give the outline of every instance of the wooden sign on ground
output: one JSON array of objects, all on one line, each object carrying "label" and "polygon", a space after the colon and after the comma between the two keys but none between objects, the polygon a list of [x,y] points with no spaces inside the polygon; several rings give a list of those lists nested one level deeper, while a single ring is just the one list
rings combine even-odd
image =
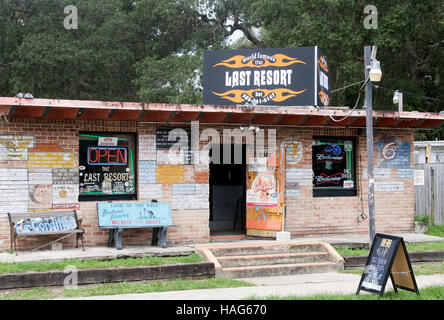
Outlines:
[{"label": "wooden sign on ground", "polygon": [[409,258],[403,238],[394,236],[377,233],[373,242],[356,294],[359,294],[360,290],[377,293],[382,297],[389,275],[392,282],[395,293],[397,293],[397,288],[415,292],[419,295],[419,292]]}]

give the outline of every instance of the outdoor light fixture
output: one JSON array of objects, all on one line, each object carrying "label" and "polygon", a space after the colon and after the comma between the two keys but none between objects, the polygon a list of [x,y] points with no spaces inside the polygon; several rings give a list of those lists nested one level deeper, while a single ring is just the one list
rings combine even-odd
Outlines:
[{"label": "outdoor light fixture", "polygon": [[32,94],[30,93],[25,93],[25,94],[20,92],[21,93],[19,93],[15,96],[18,98],[33,99],[34,98]]},{"label": "outdoor light fixture", "polygon": [[378,82],[380,81],[382,76],[382,72],[380,66],[380,62],[377,60],[372,60],[371,63],[370,67],[369,65],[370,71],[369,73],[370,81],[374,82]]},{"label": "outdoor light fixture", "polygon": [[401,112],[403,111],[403,94],[397,90],[394,93],[393,98],[393,102],[394,104],[398,104],[398,111]]}]

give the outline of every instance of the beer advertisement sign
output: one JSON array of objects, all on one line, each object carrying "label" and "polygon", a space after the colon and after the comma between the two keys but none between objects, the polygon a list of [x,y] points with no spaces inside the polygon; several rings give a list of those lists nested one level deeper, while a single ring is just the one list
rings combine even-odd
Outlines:
[{"label": "beer advertisement sign", "polygon": [[276,182],[274,172],[258,172],[253,182],[251,188],[247,192],[247,206],[262,206],[272,208],[276,208],[278,205],[278,195],[276,189]]},{"label": "beer advertisement sign", "polygon": [[320,52],[317,47],[301,47],[297,48],[276,48],[208,51],[204,53],[203,104],[219,105],[286,106],[328,106],[330,100],[328,88],[328,64],[327,57]]}]

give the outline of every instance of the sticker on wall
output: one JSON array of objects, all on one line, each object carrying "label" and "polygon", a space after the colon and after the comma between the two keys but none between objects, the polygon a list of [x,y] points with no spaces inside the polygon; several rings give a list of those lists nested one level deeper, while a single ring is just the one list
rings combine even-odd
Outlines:
[{"label": "sticker on wall", "polygon": [[172,209],[178,210],[197,209],[209,209],[209,184],[195,184],[195,194],[173,194],[172,201]]},{"label": "sticker on wall", "polygon": [[396,182],[392,181],[394,182],[375,182],[374,190],[378,192],[395,192],[404,191],[404,183],[402,182]]},{"label": "sticker on wall", "polygon": [[299,189],[295,188],[293,189],[287,189],[285,190],[285,194],[287,198],[295,197],[299,197]]},{"label": "sticker on wall", "polygon": [[34,148],[34,136],[0,136],[0,160],[7,161],[15,161],[13,160],[20,161],[18,160],[26,161],[28,158],[28,148]]},{"label": "sticker on wall", "polygon": [[270,170],[269,166],[268,168],[267,165],[267,157],[253,157],[249,159],[248,171],[261,172],[265,172]]},{"label": "sticker on wall", "polygon": [[28,208],[28,169],[0,168],[0,213],[15,212],[27,212]]},{"label": "sticker on wall", "polygon": [[425,183],[425,181],[424,170],[414,170],[414,185],[424,185]]},{"label": "sticker on wall", "polygon": [[155,135],[139,135],[138,139],[139,151],[138,158],[143,161],[148,160],[156,160],[156,146]]},{"label": "sticker on wall", "polygon": [[51,169],[35,169],[32,171],[28,171],[28,176],[29,184],[36,185],[40,184],[43,185],[51,185],[53,182],[53,178]]},{"label": "sticker on wall", "polygon": [[295,168],[289,167],[291,168],[286,168],[286,185],[296,184],[302,186],[312,186],[313,173],[313,169],[303,168]]},{"label": "sticker on wall", "polygon": [[53,184],[78,184],[79,182],[79,174],[78,170],[74,169],[52,169],[52,174]]},{"label": "sticker on wall", "polygon": [[78,185],[72,185],[66,184],[64,185],[53,185],[52,188],[53,202],[52,209],[58,209],[77,208],[79,207],[78,198],[79,194],[79,190]]},{"label": "sticker on wall", "polygon": [[302,143],[298,140],[294,138],[288,138],[281,143],[281,149],[283,146],[286,150],[286,164],[296,164],[300,162],[303,156],[303,152]]},{"label": "sticker on wall", "polygon": [[30,184],[28,192],[29,198],[29,210],[35,210],[52,209],[52,192],[53,186],[50,184]]},{"label": "sticker on wall", "polygon": [[410,153],[411,149],[409,141],[403,141],[393,137],[383,137],[375,143],[377,150],[377,167],[392,168],[410,168]]},{"label": "sticker on wall", "polygon": [[273,172],[259,172],[254,179],[250,189],[247,192],[247,206],[254,206],[277,207],[278,205],[278,195],[276,189],[276,182],[275,177]]},{"label": "sticker on wall", "polygon": [[184,181],[184,166],[182,165],[158,165],[156,169],[156,182],[162,184],[166,184],[183,183]]},{"label": "sticker on wall", "polygon": [[149,200],[156,199],[158,200],[163,198],[162,185],[163,184],[140,184],[139,187],[139,195],[138,195],[140,199],[147,199]]},{"label": "sticker on wall", "polygon": [[32,169],[37,168],[73,168],[74,165],[73,154],[72,152],[29,152],[28,157],[28,168]]},{"label": "sticker on wall", "polygon": [[196,184],[173,184],[173,188],[172,193],[173,191],[173,196],[178,195],[195,195],[196,193]]},{"label": "sticker on wall", "polygon": [[156,183],[156,166],[157,168],[156,161],[143,160],[145,161],[139,161],[139,182],[142,184],[152,184]]},{"label": "sticker on wall", "polygon": [[413,179],[414,177],[414,169],[408,168],[401,168],[397,170],[397,175],[399,179]]}]

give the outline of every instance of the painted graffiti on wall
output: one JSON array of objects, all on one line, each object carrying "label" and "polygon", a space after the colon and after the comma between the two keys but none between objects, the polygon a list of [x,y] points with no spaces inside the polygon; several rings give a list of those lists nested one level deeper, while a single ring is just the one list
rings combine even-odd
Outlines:
[{"label": "painted graffiti on wall", "polygon": [[303,156],[303,152],[302,143],[298,140],[294,138],[288,138],[282,142],[281,147],[286,149],[285,157],[286,159],[285,160],[286,164],[298,164],[301,160]]},{"label": "painted graffiti on wall", "polygon": [[78,198],[79,194],[79,190],[78,185],[62,184],[53,184],[52,189],[52,197],[53,195],[52,204],[53,202],[52,208],[56,209],[79,208]]},{"label": "painted graffiti on wall", "polygon": [[61,231],[74,230],[77,226],[75,219],[71,216],[60,216],[56,217],[48,217],[30,218],[19,221],[15,226],[16,234],[23,234],[37,232],[57,232]]},{"label": "painted graffiti on wall", "polygon": [[276,188],[276,181],[275,177],[274,172],[258,172],[252,183],[251,188],[247,190],[247,206],[254,206],[277,207],[278,205],[278,196]]},{"label": "painted graffiti on wall", "polygon": [[377,167],[382,168],[410,168],[410,153],[411,149],[409,141],[403,141],[397,138],[391,137],[381,137],[375,144],[377,148]]},{"label": "painted graffiti on wall", "polygon": [[24,169],[18,168],[0,168],[0,213],[15,212],[26,212],[28,209],[28,171],[25,167]]},{"label": "painted graffiti on wall", "polygon": [[73,163],[73,152],[29,152],[28,168],[32,169],[37,168],[73,168],[74,164]]},{"label": "painted graffiti on wall", "polygon": [[26,161],[28,158],[28,148],[34,148],[34,136],[0,136],[0,160],[6,161],[10,161],[19,160]]}]

